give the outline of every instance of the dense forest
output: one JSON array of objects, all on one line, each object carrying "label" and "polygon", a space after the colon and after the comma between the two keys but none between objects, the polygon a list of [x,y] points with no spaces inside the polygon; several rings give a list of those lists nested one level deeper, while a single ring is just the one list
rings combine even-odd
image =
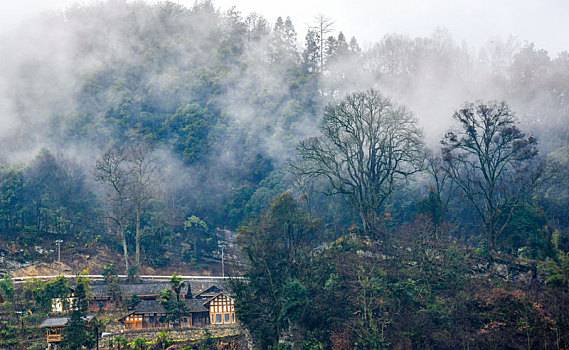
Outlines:
[{"label": "dense forest", "polygon": [[[516,38],[493,39],[480,49],[456,44],[444,27],[423,38],[386,33],[379,41],[361,48],[357,39],[335,27],[333,19],[320,14],[306,33],[297,33],[292,19],[284,14],[271,24],[260,14],[242,14],[237,7],[222,12],[209,0],[187,7],[168,2],[156,4],[111,0],[71,8],[60,14],[44,14],[20,30],[0,38],[0,248],[4,258],[22,262],[54,260],[54,240],[64,239],[66,252],[110,249],[121,272],[135,277],[144,266],[156,268],[185,264],[191,272],[211,271],[229,232],[237,231],[241,260],[230,272],[248,279],[233,282],[239,316],[258,348],[348,349],[569,348],[569,52],[551,57],[548,52]],[[495,270],[496,265],[516,267],[525,278]]]}]

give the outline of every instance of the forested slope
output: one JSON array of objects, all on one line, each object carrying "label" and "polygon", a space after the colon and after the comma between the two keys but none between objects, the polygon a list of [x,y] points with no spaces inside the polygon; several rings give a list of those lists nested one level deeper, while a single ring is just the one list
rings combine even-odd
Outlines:
[{"label": "forested slope", "polygon": [[[294,194],[312,217],[323,222],[318,242],[327,242],[343,235],[348,228],[361,220],[346,196],[327,197],[326,183],[293,176],[288,165],[297,161],[296,148],[300,141],[319,134],[323,107],[350,92],[375,88],[412,112],[424,130],[424,141],[434,156],[440,154],[439,140],[453,122],[451,116],[466,100],[506,100],[517,117],[519,129],[535,137],[545,172],[537,187],[529,189],[498,245],[514,254],[527,250],[532,258],[552,256],[552,233],[559,230],[563,246],[567,228],[567,103],[569,56],[564,52],[555,57],[529,43],[512,38],[491,40],[484,49],[457,45],[448,32],[441,28],[428,37],[414,38],[390,33],[362,50],[357,41],[332,26],[330,31],[297,33],[292,19],[284,17],[270,24],[259,14],[241,14],[238,8],[222,11],[206,0],[188,8],[171,3],[150,4],[109,1],[68,9],[64,14],[45,14],[2,38],[1,117],[0,223],[3,249],[24,262],[42,255],[34,246],[53,249],[53,240],[63,238],[70,250],[103,243],[122,255],[126,245],[131,262],[164,267],[176,260],[194,264],[218,253],[219,228],[235,229],[267,207],[272,198],[287,190]],[[419,215],[435,215],[449,227],[444,233],[475,246],[484,239],[483,226],[471,206],[455,188],[440,187],[437,193],[428,190],[437,186],[429,172],[419,172],[387,197],[377,213],[379,217],[389,216],[389,230],[414,220]],[[110,182],[102,174],[102,162],[110,154],[123,154],[117,165],[128,199],[120,204]],[[134,178],[136,154],[150,165],[145,176]],[[333,21],[321,15],[313,24],[329,24]]]}]

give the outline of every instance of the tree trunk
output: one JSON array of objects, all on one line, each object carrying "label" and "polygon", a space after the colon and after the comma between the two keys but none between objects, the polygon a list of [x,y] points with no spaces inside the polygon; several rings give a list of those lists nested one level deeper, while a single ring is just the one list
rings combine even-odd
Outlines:
[{"label": "tree trunk", "polygon": [[136,210],[136,226],[135,247],[135,263],[138,270],[139,272],[140,270],[140,210],[138,207]]},{"label": "tree trunk", "polygon": [[496,247],[497,240],[496,233],[496,228],[495,217],[493,212],[489,213],[487,229],[489,237],[489,244],[491,249],[494,250]]},{"label": "tree trunk", "polygon": [[125,262],[125,275],[128,275],[129,271],[129,260],[127,243],[126,238],[126,233],[123,231],[121,232],[122,236],[122,240],[123,250]]},{"label": "tree trunk", "polygon": [[365,213],[361,210],[359,212],[360,217],[362,221],[362,226],[364,234],[368,234],[369,232],[368,224]]},{"label": "tree trunk", "polygon": [[369,235],[373,233],[373,232],[377,227],[377,223],[375,210],[368,208],[364,208],[366,209],[360,209],[359,212],[360,217],[362,221],[362,223],[364,234]]}]

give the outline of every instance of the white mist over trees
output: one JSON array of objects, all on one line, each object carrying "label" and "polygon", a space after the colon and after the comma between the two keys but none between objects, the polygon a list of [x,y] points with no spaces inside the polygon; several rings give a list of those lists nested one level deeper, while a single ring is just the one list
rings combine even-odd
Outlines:
[{"label": "white mist over trees", "polygon": [[[4,188],[38,197],[33,178],[25,174],[37,163],[29,163],[44,146],[65,163],[74,164],[85,174],[91,174],[96,162],[111,145],[122,147],[138,141],[150,144],[163,165],[163,185],[151,209],[139,218],[139,227],[148,229],[140,240],[140,257],[152,263],[164,264],[174,252],[191,259],[216,247],[215,230],[209,230],[195,248],[180,252],[178,247],[195,244],[184,235],[184,221],[194,215],[211,227],[236,228],[247,218],[267,206],[271,198],[287,190],[304,196],[312,214],[323,219],[332,228],[343,228],[359,220],[344,198],[329,203],[320,184],[297,187],[285,170],[288,159],[295,160],[297,143],[308,138],[321,136],[319,125],[325,104],[340,102],[347,94],[372,88],[403,105],[415,115],[434,154],[440,153],[438,142],[452,121],[453,112],[465,101],[481,99],[506,100],[517,113],[521,131],[530,130],[539,141],[540,153],[554,164],[563,161],[568,138],[569,53],[564,52],[555,57],[531,44],[521,44],[518,39],[494,40],[481,49],[456,44],[448,31],[440,28],[427,37],[412,38],[401,34],[385,34],[378,42],[364,47],[324,14],[316,18],[308,33],[299,32],[292,18],[283,16],[271,24],[259,14],[243,14],[236,8],[221,12],[208,0],[188,7],[166,2],[155,4],[110,1],[75,7],[62,14],[45,14],[2,39],[0,50],[0,155]],[[2,202],[2,225],[18,231],[32,221],[43,222],[43,203],[33,211],[21,196],[6,196]],[[415,176],[408,189],[392,192],[383,208],[387,212],[407,217],[413,210],[409,198],[425,196],[416,192],[431,180]],[[59,231],[69,235],[92,234],[95,221],[102,216],[103,187],[86,175],[83,191],[99,198],[82,225]],[[130,220],[125,246],[136,246],[134,221]],[[477,224],[464,224],[475,232]],[[456,210],[447,216],[459,217]],[[52,231],[38,227],[37,232]]]},{"label": "white mist over trees", "polygon": [[[109,0],[72,8],[62,14],[45,14],[0,41],[0,270],[10,263],[54,262],[54,242],[75,274],[86,268],[109,277],[121,265],[133,280],[140,274],[244,275],[231,281],[236,314],[257,348],[370,349],[452,349],[569,348],[569,108],[569,54],[565,51],[554,57],[532,44],[514,38],[494,39],[482,49],[456,43],[450,32],[441,28],[422,38],[389,33],[370,44],[363,44],[325,14],[316,16],[307,31],[300,31],[295,18],[281,16],[272,24],[259,13],[243,14],[236,7],[223,12],[206,0],[187,7],[169,2],[154,3]],[[0,281],[0,291],[8,303],[0,307],[1,348],[17,345],[10,333],[24,339],[38,331],[20,329],[49,313],[52,297],[66,298],[72,292],[63,276],[49,283],[34,280],[16,287],[8,276]],[[172,276],[172,289],[160,299],[171,322],[189,315],[178,295],[181,278]],[[71,347],[90,342],[67,331],[64,340]],[[118,278],[106,278],[117,302]],[[84,330],[77,315],[68,330]],[[6,323],[3,315],[10,315],[15,324]],[[15,314],[17,310],[30,310],[30,315]]]}]

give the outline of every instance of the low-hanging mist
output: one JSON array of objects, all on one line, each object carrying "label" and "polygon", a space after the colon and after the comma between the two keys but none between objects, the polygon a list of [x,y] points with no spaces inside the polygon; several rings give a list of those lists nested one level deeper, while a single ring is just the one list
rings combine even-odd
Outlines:
[{"label": "low-hanging mist", "polygon": [[160,190],[170,197],[169,206],[181,217],[196,214],[215,227],[235,228],[248,215],[266,206],[273,196],[294,186],[284,171],[288,163],[296,157],[295,148],[299,141],[319,134],[319,122],[323,106],[352,92],[373,88],[407,107],[416,115],[434,154],[439,154],[439,140],[450,125],[453,111],[466,101],[483,100],[506,100],[520,119],[522,129],[536,136],[543,156],[567,144],[569,119],[567,94],[569,90],[569,55],[566,51],[555,57],[529,43],[521,44],[522,38],[492,38],[483,49],[455,43],[448,30],[438,29],[427,37],[413,38],[393,33],[379,33],[377,43],[361,49],[357,41],[333,26],[333,20],[321,15],[307,33],[296,33],[293,18],[281,18],[275,23],[269,23],[259,14],[242,14],[237,7],[223,12],[208,0],[186,7],[168,2],[153,4],[110,0],[71,8],[60,14],[45,14],[25,23],[16,31],[4,34],[0,41],[0,161],[22,168],[30,167],[42,148],[74,162],[82,171],[90,189],[102,198],[102,188],[91,177],[94,163],[108,148],[140,142],[151,144],[164,164]]}]

